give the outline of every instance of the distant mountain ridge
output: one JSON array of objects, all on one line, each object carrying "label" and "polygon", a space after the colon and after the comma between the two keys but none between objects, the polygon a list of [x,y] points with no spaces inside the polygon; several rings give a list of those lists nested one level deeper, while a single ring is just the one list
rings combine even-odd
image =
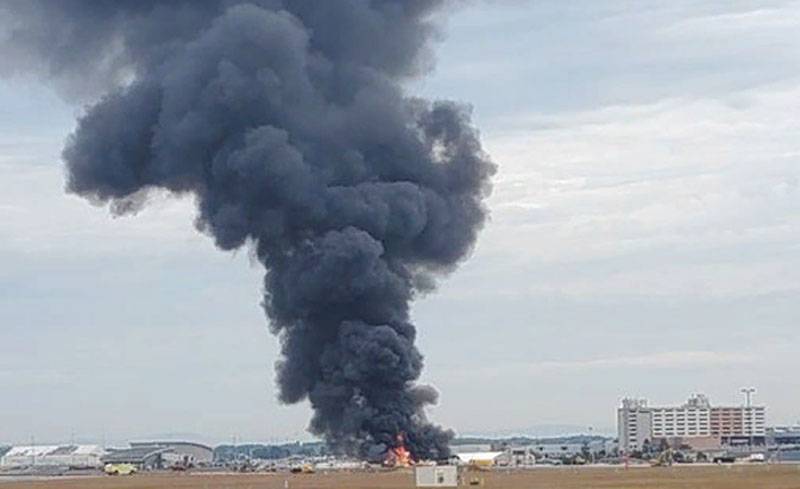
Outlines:
[{"label": "distant mountain ridge", "polygon": [[590,427],[586,425],[564,424],[547,424],[545,425],[535,425],[530,427],[517,429],[507,429],[492,431],[466,431],[459,434],[457,439],[481,439],[494,440],[510,438],[527,438],[531,439],[560,438],[585,435],[596,435],[604,437],[616,437],[616,430],[608,427]]}]

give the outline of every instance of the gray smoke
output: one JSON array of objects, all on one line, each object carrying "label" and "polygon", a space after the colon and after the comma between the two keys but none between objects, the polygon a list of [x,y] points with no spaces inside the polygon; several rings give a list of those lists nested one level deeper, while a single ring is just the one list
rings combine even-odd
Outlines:
[{"label": "gray smoke", "polygon": [[468,254],[485,219],[484,204],[494,166],[484,153],[464,105],[407,98],[400,83],[429,67],[428,42],[435,33],[429,17],[442,2],[423,0],[277,0],[243,1],[7,0],[0,8],[4,21],[0,36],[1,73],[35,71],[74,96],[102,89],[102,96],[89,106],[64,149],[69,191],[100,203],[109,203],[115,213],[136,212],[155,188],[195,196],[198,208],[197,227],[211,236],[222,250],[251,246],[266,269],[264,307],[283,350],[276,367],[281,401],[291,404],[308,398],[315,412],[309,428],[339,450],[369,458],[385,451],[401,432],[415,457],[446,457],[451,433],[427,422],[423,408],[437,400],[434,389],[416,384],[423,364],[409,317],[409,304],[418,293],[432,289],[436,276],[450,271]]}]

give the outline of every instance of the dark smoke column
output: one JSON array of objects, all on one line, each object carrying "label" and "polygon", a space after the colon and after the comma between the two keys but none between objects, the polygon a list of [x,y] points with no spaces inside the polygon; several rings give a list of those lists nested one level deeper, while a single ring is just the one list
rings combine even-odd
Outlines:
[{"label": "dark smoke column", "polygon": [[199,211],[196,225],[225,250],[252,245],[266,269],[264,307],[284,354],[277,364],[281,400],[292,404],[308,398],[315,412],[309,429],[343,452],[371,457],[384,452],[402,432],[411,453],[419,458],[447,456],[450,433],[426,421],[423,408],[437,399],[434,389],[416,384],[423,360],[415,345],[415,329],[409,319],[409,304],[416,294],[432,289],[436,276],[450,271],[468,254],[485,219],[484,201],[494,167],[482,150],[467,109],[451,102],[429,102],[404,96],[401,82],[424,71],[432,11],[440,2],[415,0],[267,1],[11,1],[11,12],[20,19],[21,44],[8,46],[19,61],[38,52],[40,72],[67,87],[85,75],[113,86],[80,120],[63,153],[68,173],[68,190],[96,202],[109,203],[115,213],[135,212],[154,188],[195,196]]}]

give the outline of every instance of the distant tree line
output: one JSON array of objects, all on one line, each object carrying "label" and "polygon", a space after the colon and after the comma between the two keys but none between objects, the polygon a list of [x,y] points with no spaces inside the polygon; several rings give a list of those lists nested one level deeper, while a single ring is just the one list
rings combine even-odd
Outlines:
[{"label": "distant tree line", "polygon": [[327,455],[328,451],[327,446],[322,442],[308,442],[304,443],[297,442],[277,445],[267,444],[219,445],[214,450],[214,456],[216,461],[224,463],[247,459],[275,460],[288,458],[294,456],[310,457]]}]

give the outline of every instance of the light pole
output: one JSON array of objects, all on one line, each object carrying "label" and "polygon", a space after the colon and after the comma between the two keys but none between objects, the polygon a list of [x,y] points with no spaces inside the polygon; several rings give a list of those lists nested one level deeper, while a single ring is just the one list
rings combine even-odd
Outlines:
[{"label": "light pole", "polygon": [[748,388],[743,388],[739,391],[745,394],[746,402],[746,407],[749,408],[751,407],[751,398],[752,394],[756,392],[755,388],[750,387]]},{"label": "light pole", "polygon": [[739,390],[745,395],[746,401],[746,408],[747,422],[749,427],[747,430],[749,447],[749,451],[752,452],[753,446],[753,429],[754,417],[752,413],[751,405],[751,397],[756,391],[756,389],[751,387],[747,387]]}]

